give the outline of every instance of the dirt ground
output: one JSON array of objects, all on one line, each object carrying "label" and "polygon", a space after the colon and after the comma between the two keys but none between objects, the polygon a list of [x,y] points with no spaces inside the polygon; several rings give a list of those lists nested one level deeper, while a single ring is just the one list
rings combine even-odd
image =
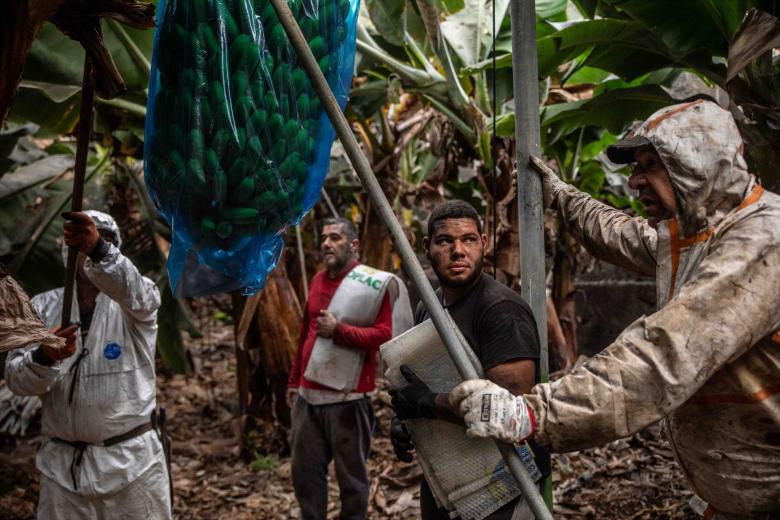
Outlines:
[{"label": "dirt ground", "polygon": [[[184,520],[226,520],[298,518],[299,514],[292,488],[289,457],[283,450],[286,431],[262,422],[242,452],[239,443],[242,421],[236,417],[235,369],[231,327],[213,321],[205,330],[204,339],[191,342],[190,347],[199,367],[194,377],[158,375],[158,401],[167,409],[173,445],[172,471],[175,491],[175,517]],[[680,519],[697,518],[687,505],[690,493],[666,443],[661,440],[657,428],[651,428],[627,440],[617,441],[601,448],[553,456],[555,518],[622,519]],[[385,394],[380,393],[375,399],[378,420],[369,467],[372,480],[369,518],[374,519],[402,519],[419,517],[418,485],[422,477],[419,466],[396,461],[387,435],[391,413]],[[39,477],[33,464],[38,439],[13,440],[3,439],[0,443],[0,519],[34,519]],[[337,518],[339,506],[335,479],[331,478],[329,518]]]}]

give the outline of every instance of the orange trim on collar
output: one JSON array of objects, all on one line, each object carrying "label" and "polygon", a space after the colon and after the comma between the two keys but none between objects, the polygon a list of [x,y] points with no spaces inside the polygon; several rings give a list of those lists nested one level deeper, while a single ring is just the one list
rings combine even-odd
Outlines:
[{"label": "orange trim on collar", "polygon": [[671,300],[675,290],[677,273],[681,254],[681,249],[680,240],[678,237],[678,223],[677,219],[672,219],[669,223],[670,244],[671,266],[671,281],[669,290],[667,300]]},{"label": "orange trim on collar", "polygon": [[749,195],[742,201],[735,211],[738,211],[747,207],[757,202],[763,195],[765,190],[761,185],[756,184]]},{"label": "orange trim on collar", "polygon": [[[671,281],[670,288],[667,299],[671,299],[673,295],[676,284],[676,278],[679,267],[679,263],[681,254],[681,250],[687,248],[696,243],[708,240],[715,232],[718,228],[708,228],[694,235],[687,237],[679,238],[679,225],[677,219],[671,219],[669,223],[670,242],[670,251],[672,264],[671,269]],[[741,202],[734,211],[739,211],[757,202],[763,196],[765,189],[760,185],[756,184],[748,195]],[[680,108],[680,110],[684,109],[688,104]]]},{"label": "orange trim on collar", "polygon": [[686,238],[679,240],[679,244],[681,248],[685,248],[689,247],[695,243],[706,241],[708,239],[714,234],[716,228],[710,228],[701,232]]},{"label": "orange trim on collar", "polygon": [[770,338],[773,342],[780,344],[780,330],[778,330],[773,333]]}]

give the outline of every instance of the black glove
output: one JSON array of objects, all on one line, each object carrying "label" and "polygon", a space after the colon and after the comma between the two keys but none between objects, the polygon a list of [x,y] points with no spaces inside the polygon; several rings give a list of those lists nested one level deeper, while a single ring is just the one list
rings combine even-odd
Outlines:
[{"label": "black glove", "polygon": [[400,365],[400,371],[409,384],[399,389],[391,390],[390,394],[392,398],[391,403],[395,411],[398,418],[402,420],[424,417],[425,418],[436,418],[436,408],[435,403],[436,395],[407,365]]},{"label": "black glove", "polygon": [[396,456],[400,461],[409,462],[413,460],[412,450],[414,450],[414,446],[411,440],[411,437],[404,423],[397,417],[393,417],[391,421],[390,430],[390,437]]}]

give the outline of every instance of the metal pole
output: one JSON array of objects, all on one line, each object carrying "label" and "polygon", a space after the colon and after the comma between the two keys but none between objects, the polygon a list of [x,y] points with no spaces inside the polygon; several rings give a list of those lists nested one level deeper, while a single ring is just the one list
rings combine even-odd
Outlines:
[{"label": "metal pole", "polygon": [[[547,382],[549,373],[546,315],[546,294],[544,252],[542,187],[540,177],[529,167],[529,155],[541,156],[539,117],[539,99],[538,70],[535,27],[536,19],[534,0],[511,0],[510,4],[512,39],[513,84],[515,117],[516,159],[518,182],[518,200],[522,296],[529,305],[534,316],[541,344],[540,367],[541,382]],[[552,508],[551,477],[545,483],[545,493],[549,507]]]},{"label": "metal pole", "polygon": [[[77,136],[77,146],[74,169],[73,191],[71,202],[71,212],[78,212],[82,211],[84,182],[91,133],[95,87],[93,69],[90,59],[85,55],[82,86],[80,115]],[[69,246],[66,267],[66,274],[62,315],[62,328],[69,325],[71,316],[78,250]]]},{"label": "metal pole", "polygon": [[[270,0],[287,34],[297,55],[328,115],[353,167],[360,179],[364,189],[374,205],[376,211],[388,229],[400,256],[404,269],[420,293],[423,302],[438,332],[462,378],[466,380],[478,378],[478,374],[466,355],[465,351],[450,323],[449,319],[436,296],[405,234],[359,146],[346,119],[343,114],[300,29],[285,0]],[[496,441],[497,446],[518,483],[537,519],[553,519],[544,501],[513,446]]]}]

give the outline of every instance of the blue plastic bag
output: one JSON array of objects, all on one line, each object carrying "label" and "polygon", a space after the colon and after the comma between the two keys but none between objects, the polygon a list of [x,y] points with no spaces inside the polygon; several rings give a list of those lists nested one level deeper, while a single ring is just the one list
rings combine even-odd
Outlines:
[{"label": "blue plastic bag", "polygon": [[[268,272],[275,267],[283,247],[283,232],[316,204],[327,171],[334,132],[269,0],[161,0],[158,9],[145,133],[145,181],[155,205],[174,230],[168,262],[169,277],[175,296],[196,296],[239,289],[250,295],[264,286]],[[287,0],[342,109],[346,103],[353,73],[359,0]]]}]

